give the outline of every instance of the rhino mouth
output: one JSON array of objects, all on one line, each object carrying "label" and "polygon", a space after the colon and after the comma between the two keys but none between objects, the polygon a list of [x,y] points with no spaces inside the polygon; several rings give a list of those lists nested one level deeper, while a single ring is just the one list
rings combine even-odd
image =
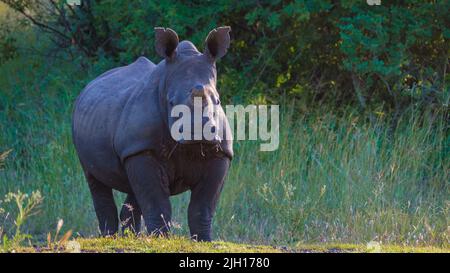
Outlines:
[{"label": "rhino mouth", "polygon": [[184,145],[213,145],[220,144],[220,139],[216,139],[212,140],[182,140],[178,141],[179,144]]},{"label": "rhino mouth", "polygon": [[167,156],[170,159],[173,154],[176,154],[185,158],[197,159],[199,158],[203,159],[211,157],[215,157],[220,156],[224,152],[219,142],[204,141],[200,141],[189,141],[182,144],[180,141],[175,143],[175,144],[170,151]]},{"label": "rhino mouth", "polygon": [[206,143],[217,143],[222,141],[222,137],[218,135],[209,136],[197,135],[191,134],[190,136],[188,133],[187,137],[181,135],[176,136],[172,135],[172,140],[173,140],[178,143],[183,144],[187,144]]}]

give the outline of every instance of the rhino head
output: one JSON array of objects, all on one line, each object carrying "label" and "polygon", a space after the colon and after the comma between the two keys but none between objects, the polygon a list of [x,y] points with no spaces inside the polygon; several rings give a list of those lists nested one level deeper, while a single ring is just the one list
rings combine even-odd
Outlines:
[{"label": "rhino head", "polygon": [[160,93],[160,104],[166,117],[168,127],[174,140],[181,144],[206,143],[218,143],[224,138],[223,125],[225,115],[221,105],[219,93],[216,86],[217,78],[216,61],[225,55],[230,44],[230,27],[219,27],[211,31],[207,36],[203,53],[199,52],[195,46],[189,41],[183,41],[179,43],[178,35],[170,28],[155,28],[155,42],[156,52],[165,59],[162,61],[164,70],[163,75],[160,79],[159,87]]}]

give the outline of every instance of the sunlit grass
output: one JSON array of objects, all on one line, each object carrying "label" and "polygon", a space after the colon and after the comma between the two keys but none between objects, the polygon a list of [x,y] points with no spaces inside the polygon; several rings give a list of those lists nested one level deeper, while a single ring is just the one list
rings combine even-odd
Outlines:
[{"label": "sunlit grass", "polygon": [[7,7],[4,3],[0,3],[0,17],[5,15],[7,11]]},{"label": "sunlit grass", "polygon": [[131,236],[132,237],[104,238],[78,238],[69,241],[59,248],[49,248],[45,245],[26,246],[15,248],[13,252],[52,252],[115,253],[391,253],[406,253],[410,252],[419,253],[450,253],[450,249],[434,247],[418,247],[391,245],[380,245],[375,248],[369,244],[365,245],[347,244],[309,244],[297,245],[289,247],[284,246],[254,245],[219,241],[211,242],[194,242],[184,237],[157,238],[146,236],[141,236],[137,237]]},{"label": "sunlit grass", "polygon": [[405,115],[391,142],[384,120],[374,124],[369,124],[356,114],[349,113],[342,117],[338,117],[331,113],[320,115],[315,113],[308,115],[284,115],[280,149],[274,153],[259,153],[257,145],[249,143],[238,143],[237,156],[220,204],[216,225],[222,238],[237,238],[258,242],[262,234],[266,241],[285,242],[343,242],[364,243],[375,239],[387,243],[402,243],[415,245],[448,244],[449,174],[448,147],[448,137],[443,134],[445,123],[440,116],[427,115],[423,118],[411,113]]}]

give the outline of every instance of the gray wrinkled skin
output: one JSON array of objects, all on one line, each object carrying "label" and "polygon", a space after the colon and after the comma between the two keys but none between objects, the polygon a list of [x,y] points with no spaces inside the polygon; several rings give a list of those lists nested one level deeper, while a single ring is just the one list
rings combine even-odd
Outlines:
[{"label": "gray wrinkled skin", "polygon": [[[169,196],[191,189],[191,199],[188,211],[188,219],[191,235],[198,240],[211,240],[211,223],[214,212],[233,153],[231,139],[218,138],[213,141],[204,140],[175,142],[170,135],[170,127],[175,120],[168,115],[174,105],[183,104],[193,109],[192,101],[194,97],[202,97],[206,107],[224,115],[216,87],[216,72],[215,61],[225,55],[230,42],[228,26],[212,30],[206,40],[204,53],[200,53],[190,41],[179,42],[176,33],[170,29],[156,28],[156,50],[164,59],[157,66],[143,56],[130,65],[113,69],[103,74],[88,84],[76,100],[73,115],[73,140],[92,195],[101,233],[107,235],[117,233],[120,221],[123,229],[129,228],[139,232],[142,214],[148,232],[156,234],[166,234],[170,227],[171,211]],[[118,216],[111,189],[127,193],[127,198]],[[227,122],[223,130],[231,130]]]}]

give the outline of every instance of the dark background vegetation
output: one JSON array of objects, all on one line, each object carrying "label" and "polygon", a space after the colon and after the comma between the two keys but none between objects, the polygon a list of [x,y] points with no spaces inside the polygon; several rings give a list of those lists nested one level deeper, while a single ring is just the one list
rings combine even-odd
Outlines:
[{"label": "dark background vegetation", "polygon": [[[223,94],[238,100],[254,98],[276,102],[283,96],[293,99],[307,100],[312,104],[326,102],[334,106],[357,105],[363,109],[381,107],[385,110],[401,112],[404,108],[416,103],[424,107],[447,107],[449,96],[446,87],[449,80],[447,75],[450,40],[450,2],[414,0],[400,1],[384,1],[378,6],[372,6],[361,0],[277,1],[213,1],[81,0],[81,5],[69,5],[66,1],[50,0],[1,0],[24,17],[26,22],[36,26],[54,42],[54,55],[63,50],[83,66],[107,59],[117,64],[128,64],[143,54],[153,60],[158,60],[154,51],[154,26],[172,27],[182,39],[189,39],[201,47],[207,34],[212,28],[223,25],[231,25],[233,42],[230,52],[221,65],[221,86],[228,91]],[[9,36],[11,30],[2,28],[1,59],[11,58],[15,53],[14,39]],[[240,90],[233,86],[245,88]]]},{"label": "dark background vegetation", "polygon": [[[218,63],[220,92],[224,103],[275,103],[281,106],[280,149],[271,153],[260,153],[258,144],[248,141],[235,142],[236,153],[214,222],[215,237],[219,239],[273,244],[307,242],[343,242],[360,243],[375,240],[388,243],[448,245],[450,148],[448,107],[449,99],[450,1],[411,0],[397,1],[382,0],[379,6],[368,5],[365,0],[267,1],[211,1],[81,0],[79,6],[56,0],[0,0],[0,117],[0,196],[19,189],[25,192],[40,190],[44,198],[42,213],[26,224],[28,232],[42,235],[54,226],[58,218],[64,218],[66,225],[81,235],[96,235],[96,224],[91,199],[72,145],[70,123],[73,101],[87,83],[110,68],[130,63],[143,54],[155,63],[160,61],[154,50],[154,26],[171,27],[183,39],[191,40],[202,50],[205,37],[212,28],[224,25],[231,26],[232,43],[228,54]],[[174,220],[182,226],[174,232],[187,235],[185,215],[189,195],[184,194],[173,198]]]}]

